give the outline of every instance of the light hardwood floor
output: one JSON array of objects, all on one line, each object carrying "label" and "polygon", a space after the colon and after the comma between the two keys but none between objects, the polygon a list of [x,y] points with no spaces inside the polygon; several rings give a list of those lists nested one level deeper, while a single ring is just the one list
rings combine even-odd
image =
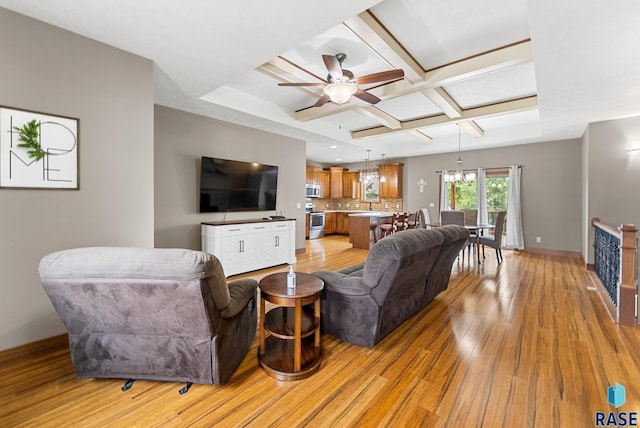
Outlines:
[{"label": "light hardwood floor", "polygon": [[[587,289],[593,285],[581,261],[576,258],[504,251],[504,262],[498,268],[493,250],[488,250],[486,262],[479,268],[473,263],[456,261],[449,288],[372,349],[354,346],[323,335],[324,358],[320,370],[308,379],[294,382],[278,382],[259,369],[256,356],[257,339],[230,382],[224,386],[194,385],[186,395],[177,394],[181,384],[143,381],[136,381],[130,391],[120,392],[122,380],[77,379],[65,346],[33,347],[27,355],[20,350],[0,352],[0,426],[77,427],[129,426],[150,427],[304,426],[317,427],[369,426],[526,427],[581,427],[594,425],[594,411],[616,411],[607,402],[607,388],[617,381],[626,387],[626,403],[617,411],[640,412],[640,328],[614,325],[597,292]],[[336,269],[365,260],[366,251],[351,249],[345,237],[334,236],[307,242],[307,253],[298,256],[297,270],[307,272],[320,269]],[[287,270],[283,267],[243,275],[259,279],[272,272]]]}]

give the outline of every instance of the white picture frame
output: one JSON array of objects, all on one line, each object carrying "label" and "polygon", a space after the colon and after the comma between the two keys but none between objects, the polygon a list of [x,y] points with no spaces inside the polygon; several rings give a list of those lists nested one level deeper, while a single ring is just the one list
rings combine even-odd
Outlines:
[{"label": "white picture frame", "polygon": [[[72,118],[5,107],[0,106],[0,188],[53,189],[78,189],[78,133],[79,119]],[[33,153],[33,147],[21,147],[21,129],[32,121],[37,133],[33,140],[41,157],[37,158]]]}]

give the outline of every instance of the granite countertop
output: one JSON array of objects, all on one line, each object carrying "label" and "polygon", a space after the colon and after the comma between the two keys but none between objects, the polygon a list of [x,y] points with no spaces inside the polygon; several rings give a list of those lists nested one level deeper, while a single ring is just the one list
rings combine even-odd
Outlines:
[{"label": "granite countertop", "polygon": [[344,212],[349,213],[353,213],[368,212],[367,210],[353,209],[329,209],[324,211],[325,212],[340,212],[340,213]]},{"label": "granite countertop", "polygon": [[394,213],[390,212],[368,211],[364,211],[366,212],[357,212],[353,214],[349,215],[351,216],[356,217],[391,217]]}]

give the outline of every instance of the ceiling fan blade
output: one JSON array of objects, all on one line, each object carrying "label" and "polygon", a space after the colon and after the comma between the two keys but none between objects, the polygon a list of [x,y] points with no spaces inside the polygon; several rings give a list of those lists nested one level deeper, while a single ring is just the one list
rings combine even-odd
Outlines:
[{"label": "ceiling fan blade", "polygon": [[326,67],[333,79],[337,80],[341,79],[343,75],[341,65],[337,58],[331,55],[322,55],[323,60]]},{"label": "ceiling fan blade", "polygon": [[380,72],[362,76],[356,79],[356,84],[366,84],[380,82],[397,79],[404,77],[404,72],[401,68],[388,71]]},{"label": "ceiling fan blade", "polygon": [[381,99],[374,95],[367,92],[363,90],[358,89],[354,94],[354,96],[358,98],[371,104],[375,104],[382,100]]},{"label": "ceiling fan blade", "polygon": [[292,87],[301,86],[326,86],[326,84],[321,82],[316,82],[318,83],[278,83],[278,86],[294,86]]},{"label": "ceiling fan blade", "polygon": [[330,97],[327,95],[323,95],[314,105],[314,107],[320,107],[330,101]]}]

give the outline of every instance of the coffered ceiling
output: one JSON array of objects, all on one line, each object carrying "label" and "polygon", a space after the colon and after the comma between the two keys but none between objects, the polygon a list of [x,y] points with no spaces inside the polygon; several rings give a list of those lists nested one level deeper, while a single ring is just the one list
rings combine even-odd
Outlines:
[{"label": "coffered ceiling", "polygon": [[[499,0],[442,2],[434,0],[336,1],[284,1],[188,2],[154,1],[0,0],[2,6],[153,60],[155,65],[156,103],[305,140],[308,160],[335,164],[363,161],[369,148],[373,159],[413,156],[463,150],[579,138],[588,123],[640,114],[640,31],[636,30],[640,7],[637,1],[623,0],[613,5],[595,2],[536,0]],[[277,86],[284,82],[326,83],[328,73],[321,55],[347,54],[343,67],[358,76],[395,69],[405,70],[402,80],[358,86],[382,99],[374,106],[354,97],[345,104],[328,103],[319,108],[312,105],[323,95],[322,86],[289,87]]]}]

